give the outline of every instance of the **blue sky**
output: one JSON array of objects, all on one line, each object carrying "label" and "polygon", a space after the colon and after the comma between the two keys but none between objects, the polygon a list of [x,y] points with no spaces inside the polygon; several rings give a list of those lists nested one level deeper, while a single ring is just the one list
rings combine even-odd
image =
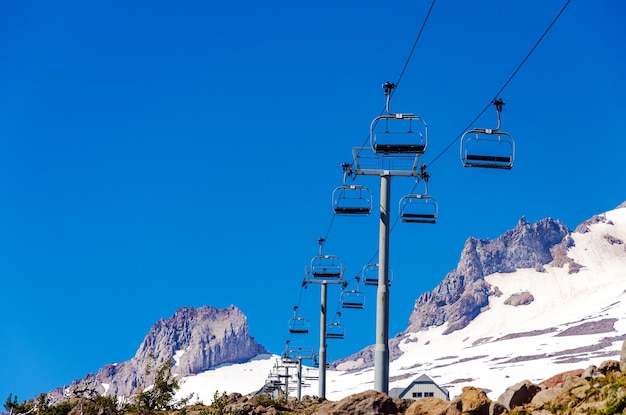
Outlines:
[{"label": "blue sky", "polygon": [[[319,287],[300,291],[304,268],[318,251],[317,237],[328,236],[324,251],[341,257],[351,280],[378,250],[378,216],[351,218],[332,216],[331,193],[342,181],[341,162],[352,162],[351,148],[365,144],[370,122],[384,109],[383,81],[397,82],[432,2],[287,2],[115,1],[5,2],[0,5],[0,272],[2,287],[0,339],[0,400],[12,393],[22,401],[98,370],[102,365],[131,359],[153,323],[184,306],[237,306],[247,315],[252,336],[276,354],[283,350],[293,306],[299,302],[301,314],[318,323]],[[561,2],[450,1],[436,3],[393,97],[392,110],[418,114],[429,123],[429,147],[423,159],[431,176],[429,191],[439,201],[439,222],[435,225],[398,224],[392,231],[390,260],[394,275],[391,298],[390,336],[405,329],[416,297],[433,289],[456,264],[466,237],[493,238],[513,227],[522,215],[532,222],[550,215],[571,227],[626,200],[624,177],[626,93],[626,5],[621,1],[572,2],[500,95],[505,102],[501,128],[517,139],[517,160],[511,172],[462,168],[456,139],[469,127],[494,127],[496,111],[489,109],[474,125],[470,124],[508,80],[565,4]],[[341,358],[375,342],[375,288],[362,287],[368,297],[365,311],[344,310],[347,339],[329,344],[329,359]],[[397,201],[414,186],[410,178],[392,180],[392,215],[397,215]],[[357,183],[370,187],[377,199],[379,179],[359,176]],[[337,309],[338,287],[329,287],[330,314]],[[319,345],[315,335],[292,339],[292,344]]]}]

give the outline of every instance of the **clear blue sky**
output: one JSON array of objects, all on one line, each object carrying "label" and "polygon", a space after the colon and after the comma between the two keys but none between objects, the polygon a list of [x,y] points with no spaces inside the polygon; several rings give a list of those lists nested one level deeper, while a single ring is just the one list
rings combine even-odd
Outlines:
[{"label": "clear blue sky", "polygon": [[[351,162],[351,148],[365,143],[370,122],[385,106],[381,83],[397,81],[430,7],[429,1],[372,2],[317,2],[85,1],[40,2],[27,0],[0,4],[0,274],[2,290],[0,336],[0,400],[12,393],[21,401],[99,370],[103,365],[130,359],[153,324],[184,306],[238,306],[248,317],[251,334],[274,353],[282,352],[293,307],[300,300],[302,314],[318,325],[319,286],[299,292],[304,268],[317,253],[317,238],[329,234],[324,251],[342,257],[349,279],[378,251],[378,218],[332,218],[331,191],[342,183],[341,162]],[[429,147],[422,160],[430,165],[430,194],[438,199],[440,218],[437,226],[398,224],[391,234],[391,263],[396,275],[391,291],[391,336],[405,328],[416,297],[433,289],[456,264],[466,237],[493,238],[514,226],[522,215],[532,222],[551,215],[572,228],[592,215],[613,208],[626,199],[624,176],[626,93],[626,5],[623,1],[572,2],[503,92],[502,130],[513,134],[518,144],[517,161],[512,171],[471,170],[461,167],[457,142],[444,152],[493,98],[517,68],[563,6],[564,1],[451,1],[437,2],[392,100],[392,110],[417,113],[429,123]],[[329,344],[329,359],[341,358],[375,342],[374,288],[367,287],[367,309],[344,311],[347,339]],[[412,180],[392,180],[393,216],[398,199],[412,188]],[[496,113],[490,108],[472,127],[494,127]],[[379,181],[375,176],[357,179],[377,194]],[[336,308],[339,289],[330,287],[331,314]],[[318,347],[315,335],[292,342]]]}]

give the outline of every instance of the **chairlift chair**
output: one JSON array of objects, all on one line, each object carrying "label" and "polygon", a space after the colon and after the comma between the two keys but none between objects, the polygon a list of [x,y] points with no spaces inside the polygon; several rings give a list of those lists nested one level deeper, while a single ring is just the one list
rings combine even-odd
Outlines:
[{"label": "chairlift chair", "polygon": [[[361,273],[361,277],[363,281],[365,286],[378,286],[378,264],[368,264],[363,267]],[[388,285],[391,286],[393,279],[393,272],[391,268],[388,268]]]},{"label": "chairlift chair", "polygon": [[346,331],[345,327],[340,320],[341,312],[337,312],[337,321],[328,324],[326,334],[326,339],[344,339]]},{"label": "chairlift chair", "polygon": [[310,272],[312,277],[320,279],[340,279],[343,274],[343,269],[342,264],[339,258],[333,255],[325,255],[318,255],[311,260]]},{"label": "chairlift chair", "polygon": [[335,213],[340,214],[354,214],[358,215],[369,214],[372,208],[372,193],[368,188],[361,185],[351,185],[347,184],[347,178],[353,174],[352,167],[349,163],[342,163],[343,175],[343,185],[334,190],[332,196],[332,203]]},{"label": "chairlift chair", "polygon": [[322,249],[324,241],[324,238],[318,238],[319,248],[319,254],[312,259],[308,270],[313,278],[320,279],[328,279],[337,280],[342,278],[344,270],[340,258],[334,255],[323,254]]},{"label": "chairlift chair", "polygon": [[409,223],[416,223],[435,224],[438,216],[438,205],[436,199],[430,196],[421,194],[410,194],[401,198],[399,204],[399,214],[402,222]]},{"label": "chairlift chair", "polygon": [[370,213],[372,208],[372,195],[370,190],[366,187],[359,185],[346,185],[344,184],[334,190],[332,196],[333,208],[336,214],[357,215],[366,215]]},{"label": "chairlift chair", "polygon": [[370,123],[370,143],[372,150],[376,153],[390,156],[397,155],[401,156],[412,155],[420,155],[424,153],[427,147],[428,135],[428,127],[425,121],[420,117],[410,113],[392,113],[389,108],[389,103],[392,95],[391,91],[395,88],[394,84],[387,82],[383,86],[386,97],[386,114],[377,117]]},{"label": "chairlift chair", "polygon": [[301,317],[297,317],[297,310],[298,306],[294,306],[294,317],[288,320],[288,329],[291,334],[309,334],[310,323],[308,319]]},{"label": "chairlift chair", "polygon": [[340,303],[342,308],[349,309],[363,309],[365,305],[365,297],[364,293],[359,290],[359,285],[360,277],[356,277],[356,289],[347,290],[343,290],[340,296]]},{"label": "chairlift chair", "polygon": [[515,158],[515,142],[512,136],[505,132],[499,130],[501,122],[500,114],[504,103],[501,99],[492,101],[497,111],[497,127],[493,129],[483,128],[475,128],[464,133],[461,139],[461,147],[460,149],[461,161],[464,167],[476,167],[483,168],[504,169],[508,170],[512,168]]},{"label": "chairlift chair", "polygon": [[365,297],[363,293],[357,290],[346,290],[341,293],[340,298],[341,307],[345,309],[363,309],[365,305]]}]

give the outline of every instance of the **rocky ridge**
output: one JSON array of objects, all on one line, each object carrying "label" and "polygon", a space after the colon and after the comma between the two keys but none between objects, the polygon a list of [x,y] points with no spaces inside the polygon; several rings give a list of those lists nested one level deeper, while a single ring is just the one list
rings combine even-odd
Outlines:
[{"label": "rocky ridge", "polygon": [[[246,316],[236,307],[232,305],[224,310],[206,306],[200,308],[184,307],[177,310],[173,316],[167,319],[161,319],[152,326],[133,358],[122,363],[106,365],[98,371],[72,383],[70,388],[79,388],[89,384],[97,384],[97,392],[103,395],[115,395],[119,397],[130,397],[138,387],[151,385],[151,378],[145,374],[146,365],[151,364],[154,368],[173,357],[172,373],[180,378],[201,372],[225,363],[234,363],[246,361],[256,356],[269,353],[263,346],[257,343],[249,334]],[[63,389],[59,388],[49,395],[53,401],[63,399]]]},{"label": "rocky ridge", "polygon": [[489,295],[499,295],[483,278],[494,273],[510,273],[520,268],[534,268],[538,269],[554,260],[552,249],[567,239],[570,233],[569,229],[559,221],[551,218],[542,219],[531,225],[523,216],[515,227],[493,240],[470,237],[465,244],[457,267],[446,275],[442,282],[433,291],[422,294],[416,301],[414,309],[409,318],[409,326],[406,331],[413,332],[433,326],[438,326],[448,323],[447,333],[452,332],[463,328],[480,313],[482,308],[488,305]]}]

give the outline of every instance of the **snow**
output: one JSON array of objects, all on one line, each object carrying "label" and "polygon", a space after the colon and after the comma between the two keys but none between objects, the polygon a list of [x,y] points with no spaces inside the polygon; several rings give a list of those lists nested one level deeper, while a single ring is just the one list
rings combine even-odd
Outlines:
[{"label": "snow", "polygon": [[175,363],[174,366],[178,366],[180,361],[180,358],[185,354],[186,350],[177,350],[174,355],[173,359]]},{"label": "snow", "polygon": [[[622,241],[626,241],[626,208],[605,212],[606,221],[589,225],[589,233],[572,233],[575,245],[568,250],[568,256],[583,267],[576,273],[570,273],[567,264],[562,268],[545,266],[545,272],[521,268],[514,273],[489,275],[484,279],[503,293],[500,297],[491,296],[488,308],[463,329],[444,336],[445,326],[410,334],[400,344],[403,355],[390,363],[390,388],[404,388],[414,379],[424,374],[449,391],[451,398],[460,394],[464,385],[484,388],[490,399],[495,400],[510,386],[524,380],[538,383],[558,373],[599,364],[606,360],[619,360],[626,324],[626,248]],[[183,397],[194,391],[204,403],[211,403],[215,391],[250,393],[260,389],[279,356],[265,356],[244,364],[223,366],[182,380],[182,387],[177,396]],[[374,388],[374,368],[350,371],[351,363],[341,364],[342,370],[327,370],[326,397],[331,400],[338,400],[351,394]],[[614,331],[557,336],[565,330],[586,323],[603,321],[614,318]],[[511,295],[526,291],[531,293],[535,300],[527,305],[514,307],[504,303]],[[318,383],[315,379],[302,388],[302,395],[318,395]]]},{"label": "snow", "polygon": [[211,404],[216,391],[220,395],[224,392],[229,393],[238,392],[245,395],[256,392],[263,386],[265,379],[279,357],[276,355],[260,355],[247,362],[236,364],[226,364],[218,366],[213,369],[203,372],[197,375],[185,377],[179,380],[181,387],[177,392],[175,398],[176,400],[187,397],[194,392],[194,397],[190,403],[199,402],[206,404]]}]

